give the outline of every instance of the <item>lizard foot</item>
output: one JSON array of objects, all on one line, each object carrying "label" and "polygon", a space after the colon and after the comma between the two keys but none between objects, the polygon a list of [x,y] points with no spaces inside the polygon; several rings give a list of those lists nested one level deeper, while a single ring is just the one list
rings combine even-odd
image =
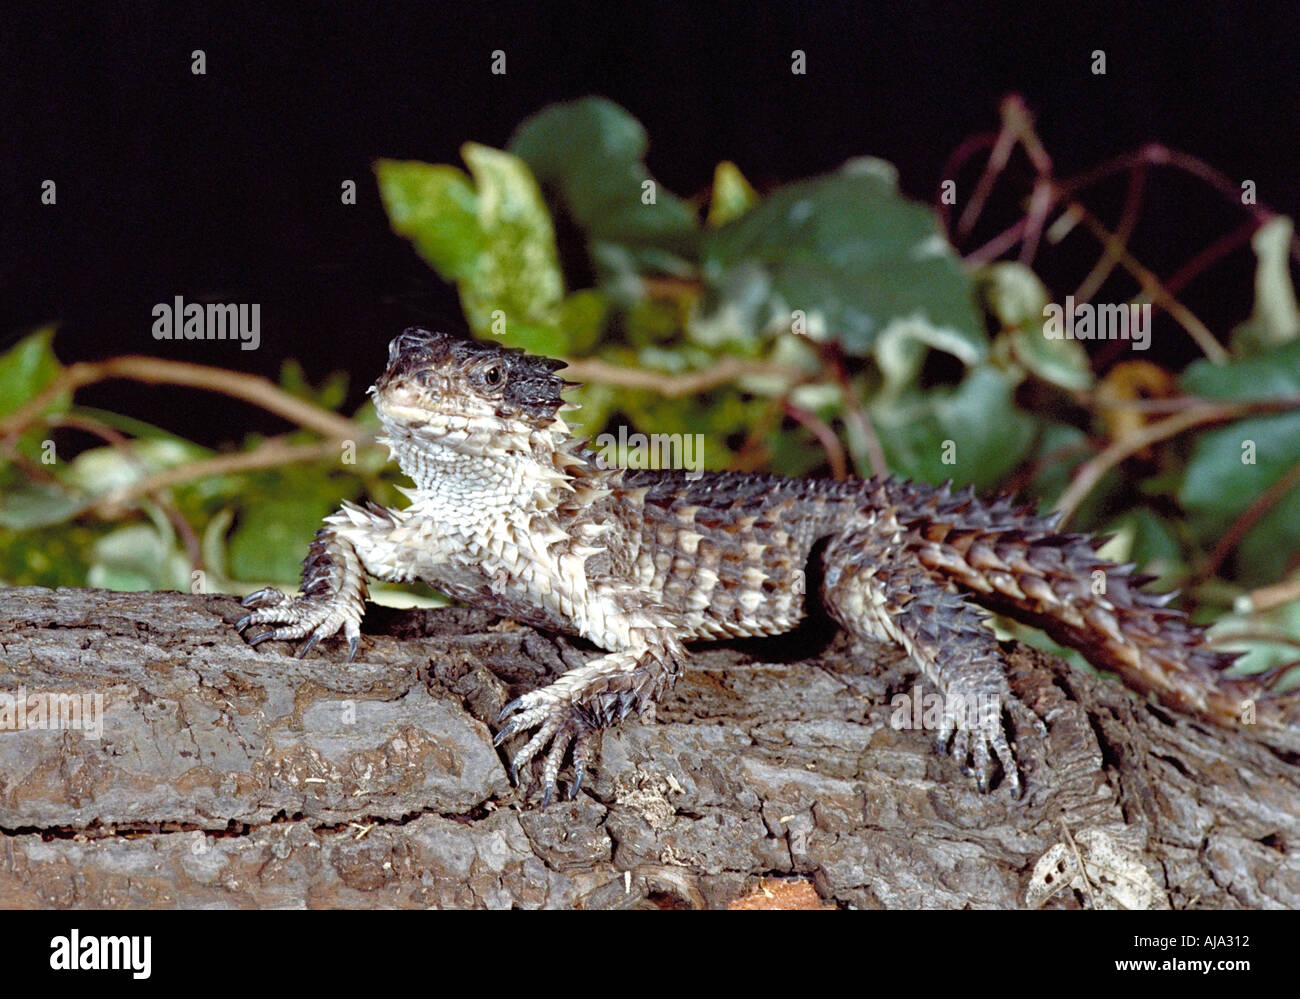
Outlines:
[{"label": "lizard foot", "polygon": [[950,689],[944,698],[944,714],[936,742],[938,753],[949,753],[960,765],[964,774],[974,777],[981,792],[988,792],[994,772],[993,759],[994,755],[1002,769],[1005,785],[1013,798],[1019,798],[1022,790],[1019,770],[1007,738],[1003,718],[1004,694],[985,691],[964,694],[958,690]]},{"label": "lizard foot", "polygon": [[247,640],[253,646],[267,640],[292,640],[307,637],[295,654],[300,659],[321,639],[334,635],[342,629],[348,640],[349,647],[348,662],[354,658],[359,639],[359,616],[343,598],[291,597],[274,588],[265,588],[247,596],[242,602],[245,607],[253,608],[253,612],[238,620],[236,627],[241,633],[255,625],[273,625],[269,630],[261,631]]},{"label": "lizard foot", "polygon": [[497,746],[517,734],[536,727],[534,735],[511,759],[509,770],[511,783],[517,785],[520,771],[549,744],[542,767],[543,809],[550,803],[556,792],[558,774],[567,751],[572,748],[574,775],[568,797],[572,801],[579,792],[593,748],[592,735],[602,726],[597,713],[582,705],[577,699],[553,686],[529,692],[505,705],[497,721],[513,716],[497,733],[493,743]]}]

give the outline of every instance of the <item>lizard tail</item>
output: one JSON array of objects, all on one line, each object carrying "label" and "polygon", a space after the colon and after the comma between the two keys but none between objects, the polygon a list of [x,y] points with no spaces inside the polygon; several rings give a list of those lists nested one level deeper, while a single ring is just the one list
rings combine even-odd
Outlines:
[{"label": "lizard tail", "polygon": [[1252,736],[1278,748],[1300,753],[1300,692],[1278,693],[1270,688],[1281,676],[1272,674],[1234,678],[1223,675],[1240,654],[1218,651],[1207,644],[1206,627],[1192,623],[1182,611],[1167,606],[1174,596],[1145,593],[1141,588],[1155,577],[1134,573],[1134,566],[1114,564],[1095,555],[1103,540],[1057,530],[1059,516],[1037,517],[1007,498],[980,500],[970,489],[960,492],[913,483],[887,481],[873,483],[882,506],[893,508],[900,524],[909,530],[916,555],[930,571],[970,591],[972,599],[990,609],[1043,630],[1055,640],[1078,650],[1096,667],[1118,673],[1130,687],[1155,696],[1167,706],[1233,729],[1243,725]]}]

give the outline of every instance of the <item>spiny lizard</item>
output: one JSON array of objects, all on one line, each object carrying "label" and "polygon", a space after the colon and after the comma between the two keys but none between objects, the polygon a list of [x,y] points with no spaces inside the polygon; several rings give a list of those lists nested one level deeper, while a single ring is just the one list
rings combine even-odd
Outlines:
[{"label": "spiny lizard", "polygon": [[939,742],[986,790],[1000,765],[1004,784],[1017,796],[1022,782],[1002,716],[1011,699],[998,644],[979,606],[1030,623],[1168,705],[1230,727],[1254,713],[1260,735],[1291,752],[1300,749],[1297,697],[1272,695],[1257,684],[1220,675],[1236,657],[1210,649],[1202,628],[1141,587],[1151,579],[1095,556],[1099,541],[1056,530],[1057,518],[1033,516],[1004,498],[987,501],[965,492],[888,479],[828,481],[710,472],[693,481],[681,472],[608,469],[563,420],[561,362],[413,327],[391,341],[388,367],[370,390],[393,456],[415,485],[404,510],[346,504],[317,533],[304,565],[300,597],[265,588],[243,601],[253,610],[237,626],[271,625],[249,641],[307,638],[298,655],[341,629],[354,656],[370,578],[424,582],[448,596],[539,628],[583,636],[607,653],[506,705],[497,744],[518,733],[535,733],[511,760],[511,777],[543,750],[544,803],[551,801],[566,752],[572,751],[575,796],[591,759],[593,733],[654,702],[684,669],[687,641],[775,635],[795,629],[815,598],[854,638],[897,642],[945,698]]}]

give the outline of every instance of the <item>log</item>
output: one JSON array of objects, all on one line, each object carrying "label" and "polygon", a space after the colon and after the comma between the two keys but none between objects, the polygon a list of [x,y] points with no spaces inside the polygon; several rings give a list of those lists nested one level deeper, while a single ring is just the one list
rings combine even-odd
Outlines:
[{"label": "log", "polygon": [[285,642],[249,648],[232,628],[242,609],[231,596],[13,587],[0,593],[0,907],[710,907],[772,905],[883,908],[1300,908],[1300,765],[1263,745],[1141,700],[1118,684],[1012,642],[1004,643],[1011,685],[1023,704],[1011,716],[1027,791],[1018,802],[999,789],[983,795],[921,728],[896,728],[898,696],[911,697],[916,679],[892,648],[855,648],[821,621],[783,639],[704,647],[654,713],[605,732],[589,779],[577,799],[538,808],[535,783],[511,789],[491,728],[503,703],[583,660],[590,648],[467,608],[401,612],[372,606],[356,662],[346,663],[342,641],[326,641],[300,661]]}]

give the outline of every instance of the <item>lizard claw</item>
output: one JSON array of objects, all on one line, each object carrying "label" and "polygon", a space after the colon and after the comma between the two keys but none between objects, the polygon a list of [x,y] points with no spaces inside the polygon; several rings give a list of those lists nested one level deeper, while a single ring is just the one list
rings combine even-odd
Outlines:
[{"label": "lizard claw", "polygon": [[498,747],[505,741],[521,730],[526,726],[522,716],[512,720],[498,731],[493,740],[494,747]]},{"label": "lizard claw", "polygon": [[359,612],[354,612],[346,601],[336,595],[290,597],[275,588],[265,588],[247,596],[241,603],[254,610],[236,622],[236,628],[242,635],[251,625],[268,624],[273,627],[247,639],[250,645],[255,646],[266,640],[306,640],[294,653],[296,658],[304,658],[317,642],[342,630],[349,640],[349,662],[354,657],[359,639]]},{"label": "lizard claw", "polygon": [[[523,697],[512,700],[503,706],[496,719],[498,723],[502,722],[507,716],[520,707]],[[496,744],[498,745],[503,737],[499,735]]]},{"label": "lizard claw", "polygon": [[977,700],[964,696],[950,689],[945,699],[944,713],[936,744],[939,753],[949,753],[959,764],[964,775],[974,778],[981,793],[988,792],[994,773],[994,756],[1002,770],[1005,785],[1014,799],[1021,797],[1022,788],[1019,770],[1007,739],[1002,717],[1002,697]]},{"label": "lizard claw", "polygon": [[542,770],[542,809],[551,803],[557,790],[559,769],[571,749],[575,768],[575,778],[568,795],[571,800],[577,795],[591,752],[590,736],[596,730],[580,706],[561,694],[556,694],[545,688],[524,695],[508,703],[501,712],[501,719],[514,712],[514,717],[498,731],[493,743],[498,746],[517,733],[533,728],[538,729],[525,745],[513,755],[509,762],[508,769],[512,785],[518,785],[518,775],[527,764],[546,749]]}]

